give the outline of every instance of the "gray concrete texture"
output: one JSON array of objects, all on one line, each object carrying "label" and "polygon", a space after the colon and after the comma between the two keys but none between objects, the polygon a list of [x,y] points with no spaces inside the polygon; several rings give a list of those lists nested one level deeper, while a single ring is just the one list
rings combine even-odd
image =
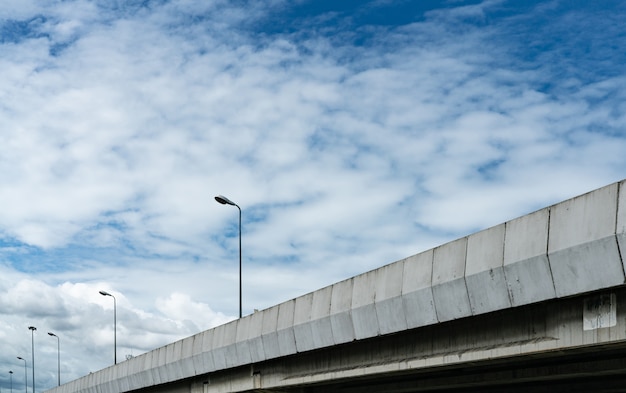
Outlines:
[{"label": "gray concrete texture", "polygon": [[86,392],[113,393],[128,391],[339,344],[561,297],[624,285],[624,262],[621,255],[626,255],[626,180],[625,180],[479,232],[291,300],[136,357],[56,388],[55,392]]}]

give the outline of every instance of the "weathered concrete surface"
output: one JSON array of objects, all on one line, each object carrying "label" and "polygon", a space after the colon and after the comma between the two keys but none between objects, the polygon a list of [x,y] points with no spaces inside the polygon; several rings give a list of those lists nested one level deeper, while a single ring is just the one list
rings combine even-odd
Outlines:
[{"label": "weathered concrete surface", "polygon": [[[449,243],[297,298],[150,352],[53,389],[53,393],[122,392],[208,375],[281,358],[330,348],[334,346],[442,324],[525,306],[540,302],[623,286],[625,281],[623,256],[626,251],[626,190],[622,181]],[[581,341],[565,335],[555,344],[534,344],[533,348],[557,349]],[[434,360],[419,360],[402,367],[424,366]],[[238,391],[239,387],[221,385],[224,390],[210,391]],[[444,356],[435,362],[457,361]],[[481,355],[474,351],[472,356],[488,356],[486,349]]]},{"label": "weathered concrete surface", "polygon": [[603,288],[624,284],[624,271],[617,244],[616,231],[618,183],[609,186],[553,206],[551,210],[548,254],[557,296],[561,297]]}]

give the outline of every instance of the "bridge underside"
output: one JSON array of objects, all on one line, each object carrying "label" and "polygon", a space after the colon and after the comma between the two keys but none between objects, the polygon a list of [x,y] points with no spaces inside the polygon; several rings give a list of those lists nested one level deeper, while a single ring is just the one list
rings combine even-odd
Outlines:
[{"label": "bridge underside", "polygon": [[193,379],[141,391],[146,392],[181,392],[214,393],[222,392],[295,393],[362,393],[452,392],[528,391],[609,392],[626,391],[626,311],[626,288],[619,288],[570,298],[554,300],[462,319],[314,351],[208,374]]},{"label": "bridge underside", "polygon": [[624,392],[626,388],[626,346],[617,344],[609,346],[603,346],[530,356],[521,356],[513,358],[477,362],[469,364],[403,372],[317,384],[306,387],[265,390],[256,390],[260,392],[311,393],[364,393],[368,392],[387,393],[470,392],[548,392],[552,393],[561,391],[574,392]]}]

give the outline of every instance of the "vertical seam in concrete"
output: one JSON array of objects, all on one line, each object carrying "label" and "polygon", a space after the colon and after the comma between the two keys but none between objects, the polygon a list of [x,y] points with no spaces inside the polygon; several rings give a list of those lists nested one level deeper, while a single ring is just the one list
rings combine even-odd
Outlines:
[{"label": "vertical seam in concrete", "polygon": [[437,303],[435,299],[434,289],[434,281],[433,283],[434,277],[434,247],[432,250],[432,256],[430,261],[431,265],[431,277],[429,289],[430,291],[433,306],[433,310],[435,314],[435,318],[439,323],[439,316],[437,312]]},{"label": "vertical seam in concrete", "polygon": [[552,270],[551,262],[549,252],[550,237],[551,229],[551,219],[552,207],[548,207],[547,209],[548,213],[547,226],[547,232],[546,237],[547,235],[546,244],[546,251],[545,251],[547,262],[548,260],[548,266],[551,280],[554,292],[556,298],[558,298],[558,295],[556,290],[556,286],[554,280],[554,276]]},{"label": "vertical seam in concrete", "polygon": [[618,228],[618,222],[620,215],[620,195],[622,191],[622,183],[618,181],[617,185],[616,200],[616,215],[615,220],[614,237],[616,242],[618,255],[620,259],[622,271],[622,273],[626,278],[626,273],[624,269],[624,260],[622,255],[622,251],[620,248],[620,243],[618,240],[618,236],[617,232]]},{"label": "vertical seam in concrete", "polygon": [[466,291],[467,298],[470,310],[470,315],[474,315],[474,307],[472,306],[472,302],[467,284],[466,275],[467,259],[467,255],[469,240],[469,236],[466,236],[465,248],[464,257],[464,267],[463,278],[464,284]]},{"label": "vertical seam in concrete", "polygon": [[514,302],[511,287],[510,287],[506,271],[505,264],[505,250],[506,246],[508,222],[505,222],[504,225],[503,246],[502,251],[502,265],[501,267],[505,282],[508,297],[510,306],[513,307]]}]

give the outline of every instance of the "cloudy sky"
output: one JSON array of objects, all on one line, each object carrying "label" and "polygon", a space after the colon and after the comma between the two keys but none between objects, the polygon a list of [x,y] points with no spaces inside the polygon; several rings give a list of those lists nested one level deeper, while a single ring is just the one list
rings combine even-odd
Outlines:
[{"label": "cloudy sky", "polygon": [[31,345],[34,340],[37,392],[57,383],[57,343],[61,348],[61,380],[65,382],[113,364],[113,299],[97,293],[104,289],[117,297],[118,361],[229,321],[238,315],[238,209],[215,202],[214,195],[224,194],[242,208],[243,308],[244,315],[622,179],[626,177],[626,8],[624,1],[463,1],[343,0],[2,0],[0,18],[0,388],[9,390],[11,369],[14,390],[24,389],[24,366],[31,386]]}]

